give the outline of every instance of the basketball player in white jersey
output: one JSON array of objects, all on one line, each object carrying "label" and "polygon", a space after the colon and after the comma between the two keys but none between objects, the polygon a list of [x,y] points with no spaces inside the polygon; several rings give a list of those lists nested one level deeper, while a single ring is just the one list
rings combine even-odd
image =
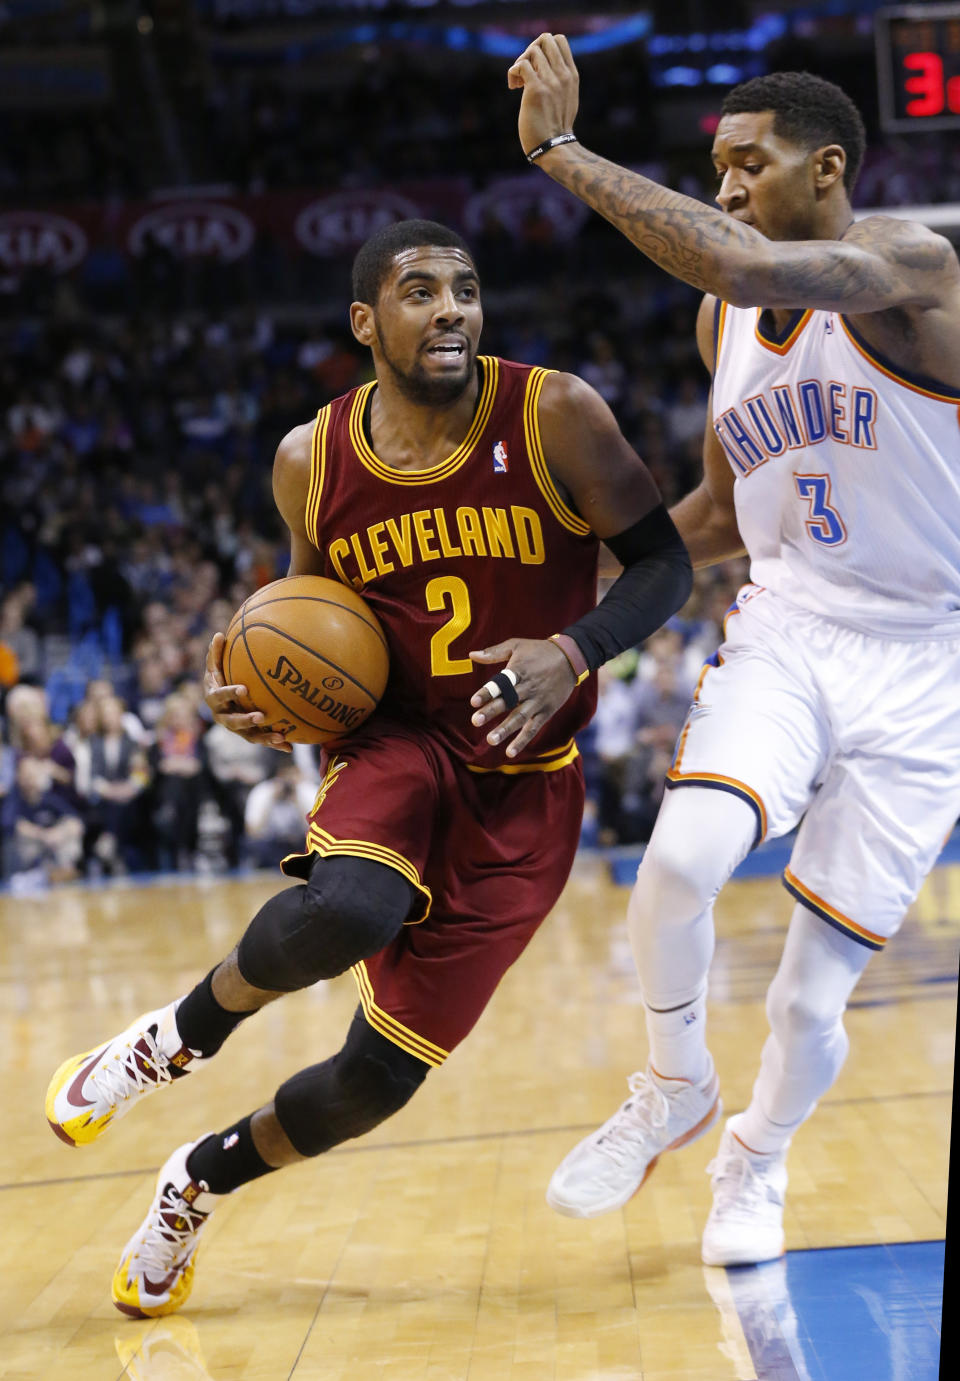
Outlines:
[{"label": "basketball player in white jersey", "polygon": [[561,1214],[587,1217],[620,1207],[638,1190],[660,1154],[701,1136],[721,1113],[718,1081],[705,1039],[705,997],[714,941],[712,906],[717,893],[752,846],[801,826],[784,881],[795,902],[781,963],[766,998],[770,1028],[749,1108],[728,1120],[711,1168],[714,1200],[703,1238],[702,1260],[715,1265],[757,1262],[782,1254],[786,1151],[793,1134],[836,1078],[849,1047],[841,1018],[868,959],[892,938],[960,811],[960,271],[950,243],[918,223],[878,216],[854,222],[849,199],[865,144],[861,116],[840,88],[806,73],[779,73],[746,82],[727,96],[713,145],[719,212],[584,150],[573,134],[579,80],[565,37],[542,34],[510,69],[508,84],[523,89],[518,131],[527,158],[605,217],[658,265],[706,293],[698,319],[698,346],[714,377],[701,483],[671,513],[697,567],[748,551],[752,582],[740,591],[714,665],[705,668],[668,777],[668,791],[629,902],[628,921],[646,1012],[650,1063],[629,1080],[631,1096],[603,1127],[580,1143],[556,1169],[546,1197]]}]

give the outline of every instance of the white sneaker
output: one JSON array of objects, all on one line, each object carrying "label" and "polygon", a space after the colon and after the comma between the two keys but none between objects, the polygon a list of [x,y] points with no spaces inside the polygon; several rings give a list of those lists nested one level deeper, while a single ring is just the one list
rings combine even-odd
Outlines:
[{"label": "white sneaker", "polygon": [[128,1112],[136,1100],[186,1073],[190,1064],[203,1062],[198,1053],[185,1047],[176,1026],[175,1015],[179,1000],[138,1018],[131,1026],[107,1043],[67,1059],[52,1076],[45,1098],[45,1111],[49,1124],[59,1138],[72,1146],[87,1144],[99,1137],[113,1121]]},{"label": "white sneaker", "polygon": [[174,1312],[184,1303],[191,1291],[200,1232],[213,1209],[223,1196],[211,1193],[205,1182],[193,1181],[186,1167],[187,1158],[198,1142],[191,1142],[177,1148],[159,1172],[155,1197],[146,1218],[124,1248],[112,1282],[112,1301],[121,1312],[135,1318],[155,1317]]},{"label": "white sneaker", "polygon": [[723,1132],[716,1156],[708,1165],[714,1198],[702,1238],[702,1260],[705,1265],[722,1266],[754,1264],[780,1257],[784,1251],[783,1207],[787,1181],[786,1150],[759,1159],[748,1154],[728,1126]]},{"label": "white sneaker", "polygon": [[722,1112],[718,1080],[711,1060],[708,1075],[699,1086],[682,1079],[662,1079],[649,1070],[632,1074],[627,1081],[632,1095],[602,1127],[579,1143],[558,1166],[547,1189],[546,1202],[559,1213],[573,1217],[593,1217],[622,1207],[642,1186],[661,1154],[696,1140],[710,1128]]}]

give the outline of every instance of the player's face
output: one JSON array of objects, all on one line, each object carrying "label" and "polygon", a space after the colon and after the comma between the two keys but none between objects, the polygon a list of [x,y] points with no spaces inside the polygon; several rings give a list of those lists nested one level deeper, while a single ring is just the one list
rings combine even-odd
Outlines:
[{"label": "player's face", "polygon": [[814,180],[814,154],[773,134],[774,113],[770,112],[724,115],[718,126],[711,154],[719,181],[716,200],[722,211],[752,226],[771,240],[796,240],[816,237],[814,218],[817,204]]},{"label": "player's face", "polygon": [[467,388],[473,379],[478,342],[483,324],[477,272],[469,257],[455,247],[426,246],[402,251],[396,255],[391,272],[383,282],[373,316],[376,333],[375,354],[379,354],[403,392],[414,402],[435,406],[453,403]]}]

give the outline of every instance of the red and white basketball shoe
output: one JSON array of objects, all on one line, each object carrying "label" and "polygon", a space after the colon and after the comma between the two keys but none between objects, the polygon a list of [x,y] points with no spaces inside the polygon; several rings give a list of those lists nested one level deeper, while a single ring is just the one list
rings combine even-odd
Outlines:
[{"label": "red and white basketball shoe", "polygon": [[66,1060],[55,1072],[45,1096],[45,1114],[56,1135],[70,1146],[84,1145],[97,1139],[115,1119],[125,1115],[137,1100],[189,1072],[189,1066],[202,1061],[198,1053],[185,1047],[176,1026],[175,1015],[179,1000],[140,1017],[122,1033],[106,1043]]},{"label": "red and white basketball shoe", "polygon": [[124,1248],[112,1282],[112,1301],[120,1311],[132,1317],[156,1317],[175,1312],[187,1299],[192,1287],[199,1236],[214,1207],[224,1196],[211,1193],[204,1181],[193,1181],[187,1168],[187,1158],[198,1142],[190,1142],[178,1148],[160,1170],[154,1199],[145,1219]]}]

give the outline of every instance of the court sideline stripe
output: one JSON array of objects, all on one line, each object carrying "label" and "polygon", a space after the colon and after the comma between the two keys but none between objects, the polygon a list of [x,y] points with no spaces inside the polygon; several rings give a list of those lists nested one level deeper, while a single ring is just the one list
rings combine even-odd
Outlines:
[{"label": "court sideline stripe", "polygon": [[[577,1134],[595,1129],[593,1122],[536,1128],[505,1129],[496,1131],[352,1146],[340,1145],[322,1154],[328,1156],[368,1154],[379,1151],[407,1150],[458,1144],[560,1134]],[[157,1175],[156,1166],[130,1168],[131,1169],[0,1184],[0,1191],[42,1188],[68,1184],[79,1184],[144,1175]],[[822,1099],[818,1106],[832,1108],[930,1098],[953,1097],[953,1088],[938,1090],[916,1091],[878,1096],[861,1096],[835,1100]],[[731,1115],[744,1109],[732,1108]]]}]

